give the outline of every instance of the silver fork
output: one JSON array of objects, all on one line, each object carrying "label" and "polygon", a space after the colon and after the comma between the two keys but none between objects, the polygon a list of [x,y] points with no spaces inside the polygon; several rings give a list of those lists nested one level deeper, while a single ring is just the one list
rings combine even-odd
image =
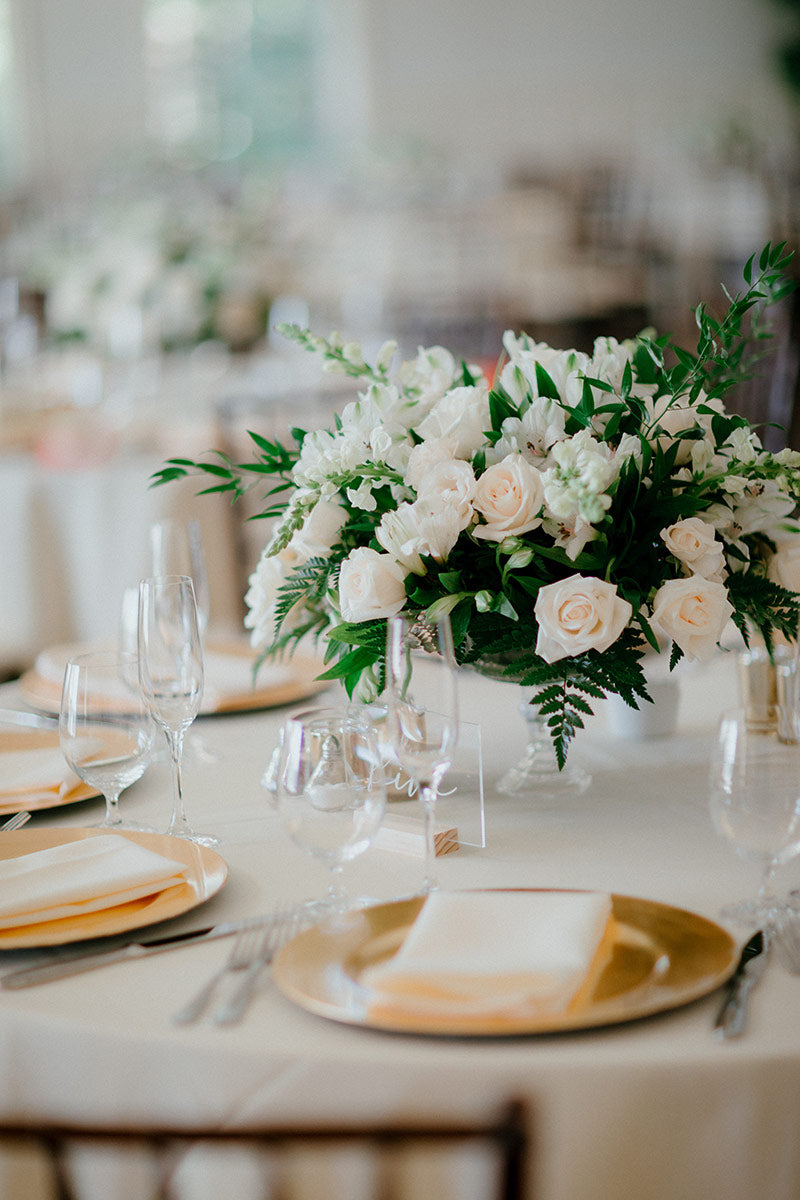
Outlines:
[{"label": "silver fork", "polygon": [[11,831],[22,827],[31,817],[31,813],[27,811],[20,811],[14,815],[8,820],[0,826],[0,831]]},{"label": "silver fork", "polygon": [[222,1025],[233,1024],[240,1019],[254,996],[259,977],[283,943],[289,939],[299,926],[300,920],[297,910],[280,910],[274,917],[263,934],[261,942],[252,958],[244,976],[232,996],[217,1009],[213,1017],[214,1024]]},{"label": "silver fork", "polygon": [[249,967],[258,948],[265,922],[261,921],[239,931],[235,937],[226,961],[210,978],[207,982],[180,1011],[173,1016],[173,1022],[180,1025],[193,1023],[203,1014],[210,1003],[220,981],[228,974],[244,970]]}]

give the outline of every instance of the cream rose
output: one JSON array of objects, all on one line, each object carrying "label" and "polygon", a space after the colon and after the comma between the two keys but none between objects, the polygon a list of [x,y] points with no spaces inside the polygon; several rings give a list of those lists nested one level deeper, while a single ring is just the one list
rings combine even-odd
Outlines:
[{"label": "cream rose", "polygon": [[677,522],[661,530],[660,535],[670,553],[689,569],[691,573],[721,582],[722,574],[724,570],[724,549],[721,542],[717,540],[714,526],[698,517],[691,517]]},{"label": "cream rose", "polygon": [[403,608],[406,599],[404,583],[405,571],[390,555],[380,553],[368,547],[361,547],[353,550],[341,566],[339,580],[339,594],[341,615],[345,621],[357,622],[394,616]]},{"label": "cream rose", "polygon": [[541,473],[519,454],[509,454],[502,461],[487,469],[477,481],[473,503],[474,508],[484,516],[486,524],[475,526],[474,537],[501,542],[506,537],[519,535],[541,525],[544,497],[544,487]]},{"label": "cream rose", "polygon": [[689,658],[706,660],[712,655],[726,624],[734,610],[723,584],[695,575],[686,578],[669,580],[658,589],[654,598],[651,622],[656,631],[673,640]]},{"label": "cream rose", "polygon": [[576,574],[563,580],[542,587],[537,596],[534,610],[539,626],[536,653],[548,663],[553,663],[563,658],[578,655],[592,649],[602,652],[615,642],[626,626],[632,615],[632,606],[618,595],[616,586],[601,579]]}]

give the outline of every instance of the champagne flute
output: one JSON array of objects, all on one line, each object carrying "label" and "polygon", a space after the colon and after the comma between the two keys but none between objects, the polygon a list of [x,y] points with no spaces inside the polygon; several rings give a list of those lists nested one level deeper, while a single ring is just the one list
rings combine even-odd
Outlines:
[{"label": "champagne flute", "polygon": [[139,587],[138,634],[140,687],[153,719],[164,731],[169,749],[173,776],[173,814],[167,833],[207,845],[218,845],[218,838],[198,835],[189,827],[184,808],[181,771],[184,735],[199,711],[204,679],[203,657],[193,582],[188,576],[166,575],[141,580]]},{"label": "champagne flute", "polygon": [[388,620],[386,661],[387,727],[390,742],[400,766],[417,786],[424,816],[425,850],[424,892],[438,888],[435,866],[435,805],[439,786],[451,763],[458,736],[458,700],[452,631],[448,617],[429,623],[423,616],[397,616]]},{"label": "champagne flute", "polygon": [[745,707],[729,711],[722,715],[712,759],[710,777],[710,812],[716,832],[731,842],[739,855],[760,863],[761,877],[757,897],[725,908],[722,915],[733,921],[760,927],[776,932],[784,921],[796,915],[791,905],[768,893],[777,868],[800,852],[800,711],[775,705],[769,725],[749,719]]},{"label": "champagne flute", "polygon": [[200,524],[195,520],[183,522],[175,518],[164,518],[153,523],[150,528],[151,563],[153,576],[179,575],[191,577],[193,583],[201,638],[205,635],[210,615],[210,601],[208,577]]},{"label": "champagne flute", "polygon": [[340,914],[353,906],[342,885],[343,864],[367,850],[382,821],[386,802],[386,783],[375,728],[364,712],[352,709],[342,712],[320,709],[296,715],[284,722],[277,758],[273,791],[275,804],[293,841],[308,853],[325,861],[331,873],[326,900],[311,904],[311,910]]},{"label": "champagne flute", "polygon": [[82,780],[103,793],[106,804],[105,818],[100,824],[101,828],[145,830],[149,827],[123,820],[119,810],[119,794],[142,776],[147,766],[153,742],[153,725],[147,708],[138,690],[136,657],[132,655],[94,652],[78,655],[68,660],[65,670],[59,716],[59,733],[61,749],[69,765]]}]

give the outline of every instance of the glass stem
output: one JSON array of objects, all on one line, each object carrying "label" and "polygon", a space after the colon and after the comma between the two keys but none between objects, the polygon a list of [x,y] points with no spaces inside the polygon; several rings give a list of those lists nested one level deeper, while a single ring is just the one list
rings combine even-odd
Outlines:
[{"label": "glass stem", "polygon": [[121,789],[105,792],[106,813],[103,824],[106,826],[118,826],[122,824],[122,820],[118,806]]},{"label": "glass stem", "polygon": [[340,862],[332,862],[330,865],[331,874],[328,889],[328,899],[333,908],[337,911],[343,910],[347,904],[347,898],[344,890],[342,881],[343,877],[343,864]]},{"label": "glass stem", "polygon": [[765,901],[767,897],[770,884],[777,869],[778,863],[776,856],[771,856],[766,862],[763,870],[758,895],[759,902]]},{"label": "glass stem", "polygon": [[423,820],[425,855],[425,860],[423,890],[427,893],[438,889],[438,882],[436,869],[435,836],[435,804],[437,795],[436,789],[429,784],[420,783],[420,798],[423,808]]},{"label": "glass stem", "polygon": [[184,730],[165,729],[172,764],[173,784],[173,816],[168,830],[169,834],[179,836],[186,835],[190,832],[183,804],[181,770],[184,735]]}]

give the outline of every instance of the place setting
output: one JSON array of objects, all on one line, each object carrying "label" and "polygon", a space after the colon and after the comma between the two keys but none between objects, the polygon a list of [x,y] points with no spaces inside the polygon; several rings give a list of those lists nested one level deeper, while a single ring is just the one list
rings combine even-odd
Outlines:
[{"label": "place setting", "polygon": [[[139,587],[137,652],[82,653],[66,661],[56,730],[48,734],[54,759],[65,779],[81,783],[89,796],[103,796],[106,814],[94,828],[39,828],[0,833],[0,948],[15,949],[61,944],[115,934],[175,917],[203,903],[221,889],[229,874],[226,862],[212,849],[220,841],[215,835],[196,832],[189,824],[184,806],[181,775],[184,734],[197,716],[204,679],[203,657],[193,581],[187,576],[160,576],[142,580]],[[120,795],[143,776],[155,752],[156,737],[163,737],[168,750],[172,783],[172,817],[163,833],[130,820],[120,808]]]}]

